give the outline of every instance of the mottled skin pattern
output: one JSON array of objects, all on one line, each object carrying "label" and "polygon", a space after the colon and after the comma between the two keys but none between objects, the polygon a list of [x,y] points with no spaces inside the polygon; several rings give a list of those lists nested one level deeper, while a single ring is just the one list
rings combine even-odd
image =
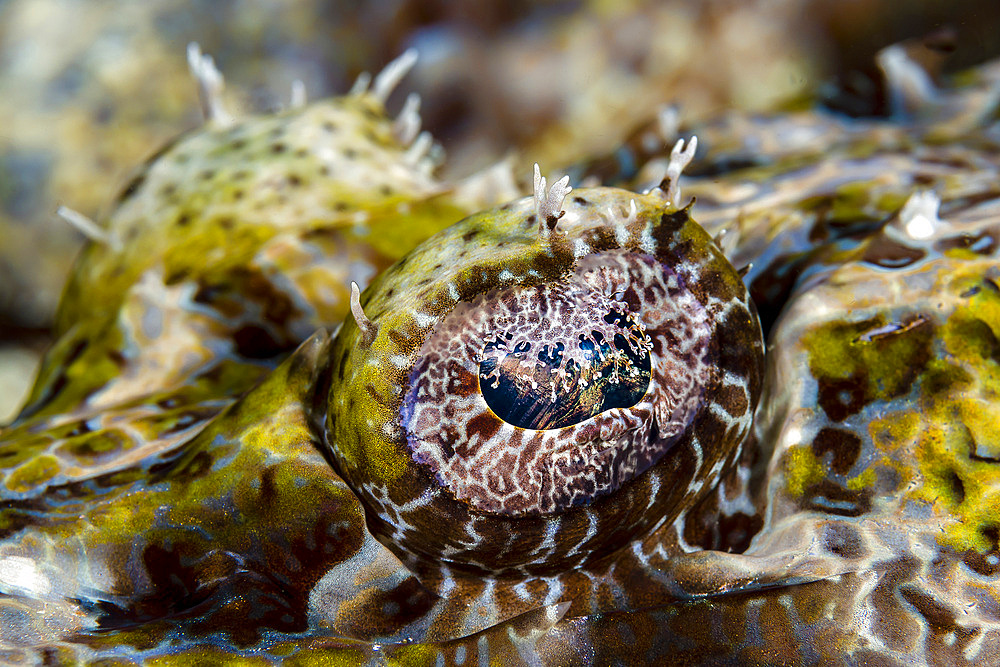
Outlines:
[{"label": "mottled skin pattern", "polygon": [[[372,512],[370,520],[376,536],[400,549],[400,557],[417,570],[434,570],[438,558],[444,566],[505,575],[550,574],[599,560],[634,535],[643,535],[707,492],[743,440],[760,385],[759,363],[762,345],[742,283],[703,230],[688,219],[687,211],[665,206],[656,195],[643,197],[616,190],[579,190],[565,204],[564,215],[549,234],[541,234],[531,198],[467,218],[418,248],[375,281],[361,300],[367,314],[380,330],[371,346],[362,345],[357,327],[346,325],[334,346],[329,431],[331,454],[338,468]],[[510,484],[523,487],[540,478],[543,487],[553,448],[624,439],[650,439],[662,452],[657,464],[616,491],[582,507],[550,509],[539,502],[477,513],[432,482],[432,473],[412,460],[407,400],[442,400],[437,395],[410,397],[407,392],[416,367],[422,376],[453,364],[467,364],[471,355],[440,356],[422,367],[420,344],[455,305],[493,290],[565,280],[583,259],[620,250],[670,266],[715,324],[710,343],[691,352],[698,358],[712,355],[714,371],[703,382],[699,409],[682,435],[671,433],[660,442],[655,422],[670,423],[660,397],[685,387],[680,380],[673,387],[657,372],[644,399],[630,410],[612,409],[568,427],[547,431],[508,429],[479,396],[477,377],[467,370],[449,393],[472,396],[471,417],[453,418],[444,410],[441,428],[455,430],[454,447],[510,440]],[[688,323],[663,322],[655,304],[670,297],[665,290],[650,303],[643,303],[642,272],[637,270],[623,297],[651,333],[653,355]],[[465,332],[473,346],[483,344],[475,325]],[[438,586],[452,586],[447,575]]]},{"label": "mottled skin pattern", "polygon": [[[627,188],[576,189],[553,207],[546,193],[493,208],[435,180],[409,123],[386,119],[379,95],[367,90],[275,116],[211,124],[175,143],[145,168],[104,222],[108,242],[91,245],[77,267],[60,316],[60,334],[23,413],[0,436],[0,658],[12,662],[230,662],[327,664],[1000,664],[1000,474],[1000,407],[1000,172],[996,131],[987,129],[999,75],[984,68],[962,90],[938,94],[921,117],[894,123],[852,123],[811,112],[769,119],[727,118],[696,128],[703,148],[682,179],[693,208],[640,192],[662,179],[667,158],[644,140],[629,172],[600,157],[578,171]],[[588,275],[600,289],[622,280],[621,266],[637,266],[624,290],[607,292],[649,336],[654,368],[669,337],[710,330],[709,342],[670,341],[672,353],[713,362],[680,389],[651,372],[650,389],[635,405],[580,411],[572,424],[535,432],[505,426],[480,395],[475,371],[490,337],[431,347],[463,335],[448,314]],[[625,452],[653,445],[649,469],[619,458],[620,482],[581,504],[514,513],[464,504],[415,456],[408,424],[417,386],[427,401],[461,400],[471,418],[439,413],[453,450],[513,435],[523,452],[543,433],[567,462],[612,440]],[[402,253],[474,209],[486,209],[449,227],[383,272],[360,297],[363,320],[346,319],[349,280],[365,283]],[[641,273],[658,265],[683,317],[665,317]],[[702,221],[744,273],[769,337],[766,365],[753,307],[739,277],[691,215]],[[434,376],[439,363],[464,359],[470,368]],[[677,435],[659,432],[673,418],[686,425]],[[912,196],[918,189],[933,190],[942,202]],[[433,378],[468,378],[453,388]],[[545,469],[534,458],[523,474]]]},{"label": "mottled skin pattern", "polygon": [[[692,294],[683,289],[679,277],[651,258],[606,251],[587,255],[570,278],[538,287],[513,287],[489,292],[452,310],[423,346],[404,400],[403,424],[416,459],[426,460],[458,496],[478,509],[508,514],[552,513],[611,492],[649,467],[684,430],[702,402],[705,385],[711,380],[711,317]],[[518,395],[566,423],[518,426],[488,402],[492,386],[512,394],[516,387],[499,387],[498,366],[483,374],[484,350],[491,350],[489,361],[517,359],[512,374],[525,382]],[[635,384],[640,389],[612,407],[634,409],[614,410],[602,407],[608,392]],[[462,395],[455,387],[475,387],[478,369],[478,389]],[[498,336],[505,341],[504,352],[493,347]],[[585,372],[592,367],[604,367],[600,375]],[[560,367],[549,363],[554,355],[561,359]],[[642,313],[633,318],[629,303]],[[535,452],[531,457],[520,455],[521,450]],[[470,443],[455,451],[454,443]],[[616,326],[624,319],[630,326]]]}]

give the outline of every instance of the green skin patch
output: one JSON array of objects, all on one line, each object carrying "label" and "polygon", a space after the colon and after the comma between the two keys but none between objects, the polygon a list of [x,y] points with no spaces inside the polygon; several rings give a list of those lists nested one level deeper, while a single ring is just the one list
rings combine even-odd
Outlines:
[{"label": "green skin patch", "polygon": [[[989,553],[996,549],[997,523],[993,509],[1000,498],[1000,485],[996,480],[996,464],[1000,459],[996,428],[1000,367],[998,361],[1000,322],[1000,293],[977,273],[976,255],[948,253],[953,265],[945,291],[965,295],[940,324],[933,315],[916,313],[893,319],[881,315],[857,322],[834,321],[806,331],[800,343],[809,353],[809,369],[817,385],[818,403],[832,422],[857,420],[878,405],[866,435],[885,458],[844,479],[845,488],[881,494],[877,469],[890,470],[895,478],[894,489],[907,489],[905,497],[931,506],[944,522],[939,542],[955,550]],[[802,499],[822,484],[830,472],[824,458],[807,442],[788,450],[784,462],[787,494]]]},{"label": "green skin patch", "polygon": [[925,482],[918,496],[931,503],[942,502],[956,521],[946,529],[943,542],[958,550],[969,549],[985,553],[996,549],[998,524],[995,509],[1000,499],[1000,483],[997,479],[996,465],[1000,458],[1000,437],[997,425],[1000,421],[1000,411],[997,407],[1000,389],[1000,365],[998,359],[1000,324],[1000,297],[994,289],[984,288],[971,297],[965,305],[951,314],[943,327],[941,338],[947,354],[942,373],[947,379],[935,378],[937,391],[927,398],[929,426],[921,436],[918,453]]},{"label": "green skin patch", "polygon": [[[577,189],[565,197],[477,203],[434,175],[433,159],[405,144],[376,96],[368,91],[282,113],[206,127],[181,137],[144,165],[100,224],[111,242],[87,247],[67,287],[52,348],[22,416],[0,432],[0,650],[5,659],[113,664],[495,664],[587,662],[688,663],[990,662],[1000,639],[992,602],[1000,598],[999,483],[1000,293],[995,284],[1000,231],[995,140],[969,123],[990,116],[956,91],[910,124],[843,120],[809,112],[702,127],[696,163],[704,178],[682,177],[683,193],[700,198],[692,209],[640,192],[662,179],[662,152],[648,153],[610,182],[627,188]],[[627,256],[635,267],[660,265],[666,277],[645,295],[609,261],[591,282],[621,301],[608,316],[647,317],[629,331],[638,339],[667,303],[714,334],[708,346],[686,348],[690,332],[669,330],[659,348],[677,351],[676,379],[707,358],[713,368],[695,393],[699,410],[657,461],[610,492],[556,511],[510,517],[457,499],[415,454],[407,424],[440,366],[459,359],[442,345],[424,359],[422,349],[456,305],[566,280],[588,261]],[[686,405],[659,401],[652,369],[649,390],[634,405],[576,411],[547,431],[570,438],[550,464],[597,485],[609,451],[655,442]],[[503,434],[528,445],[479,465],[521,465],[539,448],[530,428],[508,425],[486,402],[473,423],[440,412],[442,458]],[[474,412],[481,378],[449,368],[444,395]],[[744,280],[762,308],[770,343],[763,373],[763,344]],[[936,193],[945,204],[902,211],[923,187]],[[614,421],[645,402],[653,417],[624,429]],[[351,281],[368,286],[351,309]],[[482,336],[499,349],[501,325]],[[711,239],[722,230],[726,257]]]}]

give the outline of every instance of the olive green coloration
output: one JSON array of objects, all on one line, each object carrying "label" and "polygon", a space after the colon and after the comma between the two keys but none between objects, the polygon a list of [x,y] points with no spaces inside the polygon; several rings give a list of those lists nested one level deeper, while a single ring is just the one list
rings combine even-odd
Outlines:
[{"label": "olive green coloration", "polygon": [[[735,114],[680,129],[699,134],[699,151],[628,145],[629,160],[597,156],[574,171],[615,187],[574,189],[536,177],[534,197],[500,205],[435,177],[433,156],[410,111],[391,122],[381,106],[391,75],[344,98],[253,119],[214,118],[152,159],[118,200],[75,270],[59,315],[59,334],[21,416],[0,432],[0,659],[12,662],[295,664],[992,664],[1000,661],[1000,447],[995,428],[1000,412],[1000,151],[991,114],[998,78],[987,66],[964,77],[962,88],[940,90],[910,119],[852,121],[810,111],[750,118]],[[483,384],[492,383],[516,409],[548,396],[544,420],[518,424],[513,409],[484,398]],[[607,383],[647,388],[638,401],[597,401]],[[573,371],[597,353],[602,370],[597,391]]]}]

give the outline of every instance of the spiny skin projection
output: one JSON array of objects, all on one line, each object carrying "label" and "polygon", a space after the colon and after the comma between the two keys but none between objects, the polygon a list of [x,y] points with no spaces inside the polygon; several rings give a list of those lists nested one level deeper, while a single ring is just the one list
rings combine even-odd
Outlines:
[{"label": "spiny skin projection", "polygon": [[[448,189],[432,174],[435,162],[411,132],[401,133],[376,93],[367,89],[280,112],[219,121],[215,119],[167,144],[137,171],[100,224],[106,240],[87,245],[72,274],[58,315],[57,339],[28,401],[25,413],[54,416],[76,410],[85,418],[122,401],[149,394],[158,398],[185,385],[208,385],[200,399],[218,401],[259,378],[318,328],[335,326],[346,315],[350,281],[366,282],[419,242],[469,212],[443,193]],[[146,441],[130,448],[136,460],[156,449],[154,437],[126,438]],[[191,400],[171,398],[170,403],[187,403]]]},{"label": "spiny skin projection", "polygon": [[[756,318],[739,277],[704,232],[687,215],[654,195],[644,197],[612,189],[577,190],[562,214],[538,223],[529,199],[475,215],[436,236],[388,270],[361,297],[367,328],[379,334],[366,346],[359,329],[349,321],[335,340],[328,421],[331,456],[372,513],[374,533],[412,567],[433,569],[439,562],[470,571],[517,574],[555,572],[598,560],[666,521],[709,489],[746,437],[761,381],[762,344]],[[482,384],[509,378],[549,403],[530,428],[502,419],[518,406],[492,408]],[[530,348],[540,364],[529,367],[502,354],[501,344],[515,354]],[[558,364],[551,350],[560,343],[563,362]]]},{"label": "spiny skin projection", "polygon": [[[382,106],[388,91],[385,77],[373,87],[274,114],[209,121],[168,145],[142,166],[103,219],[87,223],[96,234],[75,267],[58,315],[57,341],[47,355],[27,404],[14,423],[0,428],[0,662],[85,662],[99,656],[142,662],[183,652],[190,661],[240,660],[241,651],[287,656],[307,628],[315,627],[314,655],[362,660],[394,651],[341,639],[375,634],[368,620],[343,621],[330,631],[338,606],[309,601],[322,578],[351,582],[359,569],[348,564],[361,544],[375,560],[386,550],[369,537],[356,496],[324,459],[311,412],[325,367],[329,336],[347,311],[350,280],[363,283],[424,238],[479,206],[457,202],[434,176],[429,137],[415,138],[420,116],[403,114],[403,132]],[[382,609],[379,632],[391,636],[426,610],[426,595],[393,613]],[[528,632],[555,622],[553,607],[505,627]],[[199,644],[206,631],[221,638],[218,648]],[[415,579],[396,577],[416,591]],[[365,596],[362,585],[347,598]]]}]

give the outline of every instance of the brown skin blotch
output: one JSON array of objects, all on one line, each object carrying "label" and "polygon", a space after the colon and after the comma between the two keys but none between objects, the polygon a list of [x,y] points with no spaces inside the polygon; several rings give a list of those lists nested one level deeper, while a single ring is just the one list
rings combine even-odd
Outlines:
[{"label": "brown skin blotch", "polygon": [[836,522],[825,526],[823,532],[822,543],[824,550],[845,559],[858,559],[865,555],[864,545],[860,536],[854,527],[846,523]]},{"label": "brown skin blotch", "polygon": [[821,407],[832,421],[841,421],[854,414],[858,413],[870,400],[866,392],[867,378],[860,374],[844,379],[818,380],[819,392],[818,401]]},{"label": "brown skin blotch", "polygon": [[812,449],[817,458],[821,458],[828,453],[832,454],[830,464],[830,468],[838,474],[843,475],[847,474],[856,461],[861,451],[862,444],[860,438],[853,433],[844,430],[832,428],[822,428],[812,442]]}]

